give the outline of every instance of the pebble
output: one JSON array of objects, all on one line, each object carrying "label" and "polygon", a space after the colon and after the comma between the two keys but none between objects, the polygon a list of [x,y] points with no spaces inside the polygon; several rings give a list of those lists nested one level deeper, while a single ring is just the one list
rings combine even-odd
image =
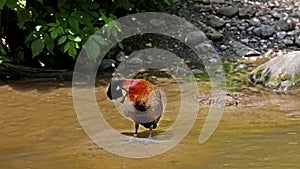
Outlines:
[{"label": "pebble", "polygon": [[284,44],[289,45],[293,45],[294,44],[293,40],[289,39],[285,39],[283,40]]},{"label": "pebble", "polygon": [[[230,45],[228,43],[228,39],[232,38],[250,48],[257,51],[265,52],[269,49],[273,49],[277,51],[281,49],[291,50],[295,50],[295,47],[300,47],[300,32],[300,20],[300,1],[267,1],[263,0],[257,1],[252,1],[246,0],[247,2],[238,0],[228,1],[221,0],[217,2],[206,0],[210,6],[212,10],[204,12],[200,12],[196,15],[194,15],[195,19],[203,18],[205,24],[217,29],[216,33],[211,33],[211,31],[204,32],[214,39],[214,45],[220,46],[219,49],[223,56],[228,56],[228,52],[233,55],[238,53],[238,46]],[[203,6],[203,0],[195,0]],[[191,4],[196,2],[191,0]],[[189,17],[193,15],[190,13]],[[220,35],[224,35],[224,38]]]},{"label": "pebble", "polygon": [[280,32],[276,32],[278,33],[276,34],[279,39],[282,39],[286,37],[286,32],[282,32],[284,31]]},{"label": "pebble", "polygon": [[228,7],[223,7],[218,10],[218,13],[224,16],[231,17],[232,17],[238,13],[239,9],[237,6],[226,6]]},{"label": "pebble", "polygon": [[249,39],[247,38],[243,39],[241,39],[241,42],[244,43],[248,43],[249,41]]}]

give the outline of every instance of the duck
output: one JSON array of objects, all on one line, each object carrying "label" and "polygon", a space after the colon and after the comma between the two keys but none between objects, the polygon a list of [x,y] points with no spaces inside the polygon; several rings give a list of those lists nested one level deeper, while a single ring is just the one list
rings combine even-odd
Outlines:
[{"label": "duck", "polygon": [[106,92],[108,98],[113,101],[119,100],[122,105],[123,103],[123,114],[128,118],[132,120],[135,124],[135,130],[133,136],[136,137],[138,136],[138,130],[140,125],[141,125],[149,130],[149,134],[148,138],[151,138],[152,136],[153,129],[156,129],[163,112],[163,108],[162,93],[159,88],[155,86],[150,82],[144,79],[115,79],[117,80],[112,80],[108,87],[107,94]]}]

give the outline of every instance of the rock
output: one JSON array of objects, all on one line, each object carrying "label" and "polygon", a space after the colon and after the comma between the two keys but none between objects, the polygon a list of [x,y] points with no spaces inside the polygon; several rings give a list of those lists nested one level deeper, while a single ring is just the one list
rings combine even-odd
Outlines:
[{"label": "rock", "polygon": [[294,44],[293,40],[289,39],[291,38],[287,38],[283,40],[284,44],[287,45],[293,45]]},{"label": "rock", "polygon": [[293,51],[295,52],[290,52],[284,55],[278,56],[259,66],[254,70],[251,72],[250,77],[250,81],[255,84],[261,84],[266,87],[272,88],[273,89],[277,89],[285,91],[293,87],[299,86],[300,84],[300,51]]},{"label": "rock", "polygon": [[244,43],[248,43],[249,41],[249,39],[247,38],[243,39],[241,39],[241,42]]},{"label": "rock", "polygon": [[295,33],[295,39],[294,37],[295,45],[297,45],[299,48],[300,46],[300,32],[296,32],[298,33]]},{"label": "rock", "polygon": [[238,14],[240,18],[251,18],[254,14],[256,10],[254,9],[256,8],[248,7],[244,7],[239,9],[239,13]]},{"label": "rock", "polygon": [[102,71],[108,68],[112,68],[115,67],[115,63],[116,64],[115,60],[111,59],[103,59],[99,67],[99,70],[103,70]]},{"label": "rock", "polygon": [[240,64],[235,68],[238,70],[242,69],[246,69],[247,67],[247,65],[245,64]]},{"label": "rock", "polygon": [[280,32],[276,32],[278,33],[276,34],[279,39],[282,39],[286,37],[286,32],[282,32],[284,31]]},{"label": "rock", "polygon": [[205,31],[206,36],[211,40],[216,41],[224,39],[223,38],[223,34],[210,27]]},{"label": "rock", "polygon": [[300,10],[293,12],[290,16],[295,18],[299,18],[300,20]]},{"label": "rock", "polygon": [[236,15],[238,13],[239,9],[237,6],[226,6],[228,7],[223,7],[218,10],[218,13],[221,15],[228,17],[232,17]]},{"label": "rock", "polygon": [[250,25],[255,26],[261,26],[261,23],[259,19],[257,18],[252,18],[254,19],[250,20]]},{"label": "rock", "polygon": [[224,50],[226,50],[228,47],[224,45],[221,45],[220,48]]},{"label": "rock", "polygon": [[208,43],[204,42],[206,43],[201,43],[195,46],[195,49],[198,51],[196,52],[202,55],[200,56],[199,56],[204,64],[210,65],[209,60],[210,59],[214,58],[218,58],[219,56],[217,52],[213,46],[209,43]]},{"label": "rock", "polygon": [[276,22],[275,25],[275,29],[279,31],[289,31],[295,29],[296,22],[293,20],[295,19],[289,18],[285,19],[282,19]]},{"label": "rock", "polygon": [[230,38],[229,41],[230,47],[234,49],[235,51],[235,55],[239,57],[242,57],[252,55],[260,55],[261,53],[243,44],[239,42],[234,40],[235,39]]},{"label": "rock", "polygon": [[256,36],[264,38],[270,37],[274,32],[274,28],[272,26],[266,25],[264,25],[260,27],[254,29],[253,32]]},{"label": "rock", "polygon": [[272,10],[271,12],[270,12],[273,17],[277,19],[284,19],[288,17],[288,14],[286,13],[281,13],[277,11]]},{"label": "rock", "polygon": [[219,28],[224,26],[225,25],[225,21],[221,18],[218,17],[214,15],[209,15],[208,18],[208,24],[214,28]]},{"label": "rock", "polygon": [[205,34],[201,31],[194,31],[190,32],[186,35],[185,42],[192,45],[196,45],[197,44],[208,40]]}]

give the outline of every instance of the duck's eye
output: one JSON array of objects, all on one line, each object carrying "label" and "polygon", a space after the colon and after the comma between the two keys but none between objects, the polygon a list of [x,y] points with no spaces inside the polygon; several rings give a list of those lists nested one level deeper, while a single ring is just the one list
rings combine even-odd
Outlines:
[{"label": "duck's eye", "polygon": [[116,90],[119,91],[121,89],[120,86],[117,86]]}]

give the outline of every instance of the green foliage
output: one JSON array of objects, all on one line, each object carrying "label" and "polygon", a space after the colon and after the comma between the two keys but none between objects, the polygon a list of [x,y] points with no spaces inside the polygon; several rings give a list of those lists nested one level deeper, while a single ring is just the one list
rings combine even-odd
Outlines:
[{"label": "green foliage", "polygon": [[[83,47],[90,51],[86,54],[90,59],[95,60],[99,55],[101,50],[101,46],[108,44],[106,39],[100,36],[93,36],[91,43],[85,44],[92,34],[94,34],[102,25],[108,35],[116,37],[122,30],[120,24],[114,21],[119,17],[133,13],[148,11],[161,11],[165,8],[174,4],[173,0],[163,0],[165,1],[155,0],[150,1],[146,0],[111,0],[107,1],[93,0],[87,0],[83,1],[77,0],[73,1],[67,0],[56,0],[52,1],[36,0],[0,0],[0,8],[1,10],[5,8],[10,10],[6,14],[11,16],[10,21],[14,21],[19,28],[23,37],[20,37],[17,44],[22,44],[22,46],[18,46],[15,50],[22,50],[20,55],[20,51],[14,51],[16,56],[27,56],[26,49],[31,49],[31,59],[36,59],[42,57],[56,57],[64,55],[75,59],[80,51]],[[10,34],[16,29],[8,27],[9,23],[0,18],[0,28],[9,28],[2,32],[4,38],[6,34]],[[118,43],[120,49],[124,48],[123,43]]]}]

